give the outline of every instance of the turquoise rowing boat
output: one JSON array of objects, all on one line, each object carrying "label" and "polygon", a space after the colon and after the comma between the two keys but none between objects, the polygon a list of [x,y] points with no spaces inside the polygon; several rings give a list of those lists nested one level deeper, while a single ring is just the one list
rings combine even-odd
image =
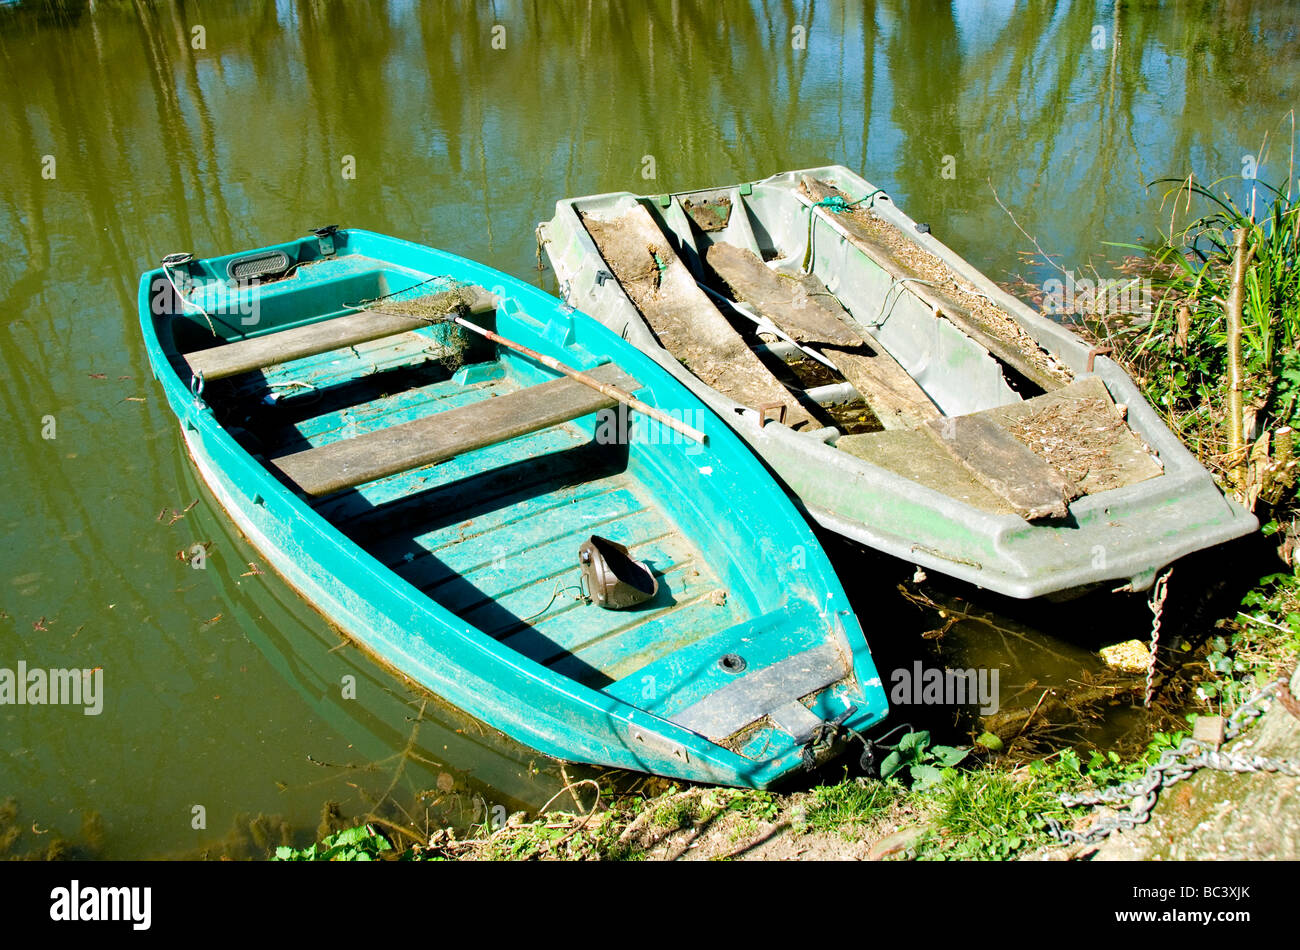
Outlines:
[{"label": "turquoise rowing boat", "polygon": [[320,612],[382,664],[528,746],[556,758],[728,785],[761,787],[832,756],[847,736],[879,722],[888,708],[863,632],[819,544],[777,484],[726,425],[659,365],[595,321],[517,279],[440,251],[365,231],[328,229],[272,248],[201,260],[175,254],[140,279],[139,310],[148,355],[200,475],[249,541]]},{"label": "turquoise rowing boat", "polygon": [[882,191],[841,165],[781,173],[759,181],[672,194],[639,196],[622,192],[563,199],[537,231],[566,299],[650,355],[716,411],[778,475],[806,512],[824,527],[904,560],[1013,597],[1068,595],[1103,584],[1130,590],[1149,589],[1158,572],[1180,557],[1252,532],[1256,518],[1218,490],[1211,476],[1171,433],[1122,368],[1061,324],[1029,310],[895,206]]}]

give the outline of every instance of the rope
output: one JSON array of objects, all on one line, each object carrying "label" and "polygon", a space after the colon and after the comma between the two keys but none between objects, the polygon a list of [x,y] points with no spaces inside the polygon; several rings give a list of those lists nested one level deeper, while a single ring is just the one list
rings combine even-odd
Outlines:
[{"label": "rope", "polygon": [[211,317],[204,308],[189,300],[186,295],[177,284],[171,273],[171,267],[183,263],[187,263],[192,259],[192,255],[183,252],[166,255],[162,260],[161,265],[165,276],[183,307],[188,306],[204,317],[213,336],[217,336]]},{"label": "rope", "polygon": [[842,195],[831,195],[812,204],[811,208],[826,207],[836,213],[845,213],[855,206],[872,198],[876,195],[882,193],[883,189],[877,188],[864,197],[851,202],[846,201]]},{"label": "rope", "polygon": [[824,207],[835,213],[848,213],[853,207],[866,201],[870,201],[874,205],[874,197],[883,192],[882,188],[877,188],[863,197],[852,202],[846,201],[842,195],[832,195],[817,201],[809,206],[809,219],[807,249],[801,269],[804,274],[808,273],[810,268],[813,254],[814,217],[812,210],[820,207]]},{"label": "rope", "polygon": [[[883,325],[887,317],[886,311],[887,307],[892,313],[892,307],[901,297],[903,285],[909,282],[917,283],[932,287],[936,285],[932,282],[918,277],[904,277],[891,280],[891,284],[882,298],[881,306],[875,319],[870,323],[866,324],[869,328],[876,329]],[[894,292],[897,287],[898,292],[895,296],[893,303],[889,302],[890,294]]]}]

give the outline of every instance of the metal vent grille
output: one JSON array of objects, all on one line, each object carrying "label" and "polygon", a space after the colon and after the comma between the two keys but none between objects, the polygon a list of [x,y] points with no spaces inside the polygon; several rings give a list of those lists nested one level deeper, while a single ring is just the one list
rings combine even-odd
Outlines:
[{"label": "metal vent grille", "polygon": [[229,262],[226,273],[232,279],[243,282],[270,277],[278,277],[289,269],[291,262],[287,254],[282,251],[272,251],[245,256]]}]

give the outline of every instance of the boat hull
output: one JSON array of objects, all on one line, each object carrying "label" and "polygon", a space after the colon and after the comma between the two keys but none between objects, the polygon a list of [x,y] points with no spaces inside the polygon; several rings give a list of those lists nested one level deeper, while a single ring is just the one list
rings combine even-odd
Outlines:
[{"label": "boat hull", "polygon": [[[1052,523],[1032,523],[1014,515],[988,512],[827,444],[824,433],[805,433],[775,423],[702,382],[665,349],[617,280],[609,280],[602,254],[582,223],[582,213],[614,217],[638,203],[652,211],[690,264],[701,256],[691,248],[689,226],[675,203],[665,208],[664,199],[727,197],[734,209],[797,184],[803,174],[834,179],[847,193],[869,195],[875,188],[846,168],[831,166],[780,174],[759,182],[651,198],[615,193],[560,200],[553,217],[537,231],[566,298],[636,345],[701,398],[742,437],[780,479],[805,511],[825,528],[904,560],[1019,599],[1056,595],[1105,583],[1146,590],[1163,567],[1190,553],[1248,534],[1258,526],[1254,517],[1219,491],[1212,478],[1162,422],[1118,363],[1095,353],[1065,327],[1030,311],[886,200],[877,211],[999,306],[1078,378],[1100,377],[1115,402],[1127,406],[1129,424],[1164,466],[1160,477],[1079,498],[1070,505],[1068,518]],[[930,393],[942,391],[950,415],[976,411],[1016,400],[995,363],[983,348],[909,298],[919,312],[910,326],[900,313],[876,328],[878,338]],[[815,248],[828,287],[845,301],[891,284],[888,277],[826,220]],[[810,213],[793,202],[763,223],[774,232],[781,227],[797,241]],[[730,227],[750,228],[741,217]]]}]

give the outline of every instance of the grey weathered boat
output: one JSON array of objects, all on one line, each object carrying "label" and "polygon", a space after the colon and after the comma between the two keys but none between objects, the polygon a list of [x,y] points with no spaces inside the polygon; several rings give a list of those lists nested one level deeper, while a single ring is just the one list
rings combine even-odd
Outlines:
[{"label": "grey weathered boat", "polygon": [[1161,421],[1121,367],[1061,325],[1024,306],[901,211],[879,190],[845,167],[831,166],[788,172],[746,184],[658,196],[614,193],[561,200],[538,232],[567,300],[623,335],[688,385],[744,438],[822,526],[897,557],[1023,599],[1114,581],[1137,591],[1149,587],[1158,571],[1180,557],[1248,533],[1258,526],[1253,516],[1221,493],[1210,476]]}]

